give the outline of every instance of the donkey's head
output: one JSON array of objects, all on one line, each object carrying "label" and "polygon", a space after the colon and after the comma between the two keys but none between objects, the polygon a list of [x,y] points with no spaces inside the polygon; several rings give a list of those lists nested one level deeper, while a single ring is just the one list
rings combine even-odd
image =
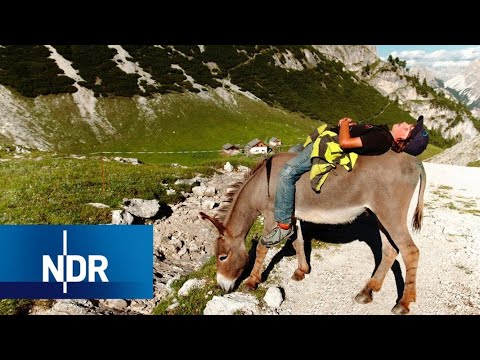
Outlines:
[{"label": "donkey's head", "polygon": [[217,283],[224,291],[228,292],[233,289],[236,281],[242,273],[248,262],[248,254],[245,248],[245,243],[243,238],[234,238],[230,230],[223,225],[219,220],[204,213],[200,212],[201,217],[210,221],[217,229],[219,233],[216,243],[215,256],[216,254],[217,276]]}]

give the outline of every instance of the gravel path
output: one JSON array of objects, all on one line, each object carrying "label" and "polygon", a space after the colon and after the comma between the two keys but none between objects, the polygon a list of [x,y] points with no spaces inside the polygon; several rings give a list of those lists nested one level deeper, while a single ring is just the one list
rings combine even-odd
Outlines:
[{"label": "gravel path", "polygon": [[[442,164],[424,163],[427,175],[423,224],[421,233],[412,233],[413,238],[420,251],[419,268],[417,274],[417,301],[410,306],[411,314],[480,314],[480,206],[480,168],[473,168]],[[312,249],[311,256],[311,271],[301,283],[290,279],[297,265],[295,255],[282,257],[269,274],[267,284],[277,285],[283,288],[285,293],[285,300],[276,312],[283,314],[391,314],[390,310],[395,304],[398,295],[394,272],[390,270],[379,293],[374,293],[374,301],[366,305],[356,303],[354,298],[370,277],[375,264],[372,250],[378,245],[375,233],[369,235],[365,224],[371,219],[363,218],[349,226],[331,228],[326,230],[318,229],[322,235],[316,238],[327,238],[332,242],[343,242],[343,244],[335,244]],[[400,270],[404,278],[405,271],[401,257],[398,255],[397,276]],[[271,249],[267,256],[267,265],[279,249]],[[415,196],[410,208],[410,218],[417,200]]]}]

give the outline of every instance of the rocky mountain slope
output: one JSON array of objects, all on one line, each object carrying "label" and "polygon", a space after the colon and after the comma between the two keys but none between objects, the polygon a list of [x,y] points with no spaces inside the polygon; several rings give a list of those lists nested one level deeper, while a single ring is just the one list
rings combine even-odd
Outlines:
[{"label": "rocky mountain slope", "polygon": [[226,194],[230,185],[243,179],[248,168],[242,167],[235,169],[230,165],[225,167],[223,173],[207,178],[196,177],[192,179],[182,179],[186,183],[193,183],[198,184],[191,193],[185,193],[186,200],[171,207],[171,215],[155,221],[154,228],[154,267],[153,271],[154,285],[154,298],[147,300],[132,300],[124,299],[92,301],[88,300],[58,300],[48,309],[37,307],[32,310],[33,314],[144,314],[150,314],[155,306],[163,299],[169,295],[172,290],[170,286],[173,280],[200,268],[214,253],[214,247],[215,231],[205,225],[198,215],[199,211],[216,212],[226,198]]},{"label": "rocky mountain slope", "polygon": [[447,149],[441,153],[429,159],[428,158],[428,162],[436,163],[457,165],[461,165],[465,166],[472,162],[479,161],[480,159],[480,134],[472,138],[461,142]]},{"label": "rocky mountain slope", "polygon": [[420,66],[413,66],[409,68],[409,73],[414,76],[418,77],[419,81],[423,83],[423,79],[425,79],[428,85],[435,89],[435,90],[444,92],[445,96],[451,100],[455,100],[455,97],[446,89],[445,89],[443,80],[437,78],[432,72],[427,69]]},{"label": "rocky mountain slope", "polygon": [[467,104],[470,109],[478,111],[480,108],[480,59],[472,62],[459,74],[445,82],[445,87],[455,93],[457,98]]},{"label": "rocky mountain slope", "polygon": [[[328,45],[314,46],[331,58],[339,60],[351,71],[374,87],[385,96],[397,103],[412,116],[425,115],[425,125],[430,128],[440,130],[443,135],[448,138],[468,139],[474,137],[478,134],[479,122],[465,107],[456,101],[452,101],[452,97],[444,91],[435,91],[434,87],[440,86],[434,79],[429,78],[425,71],[415,69],[411,71],[406,68],[394,63],[385,62],[379,59],[374,46],[346,45],[332,46]],[[474,81],[470,72],[469,80],[473,85]],[[423,78],[428,82],[423,84]],[[456,84],[462,81],[457,79]]]}]

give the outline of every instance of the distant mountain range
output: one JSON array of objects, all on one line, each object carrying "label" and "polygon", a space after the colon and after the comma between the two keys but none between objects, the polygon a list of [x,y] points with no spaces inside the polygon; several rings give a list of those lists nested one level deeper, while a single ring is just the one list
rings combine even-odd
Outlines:
[{"label": "distant mountain range", "polygon": [[436,77],[432,72],[420,67],[413,67],[410,69],[410,73],[415,74],[421,79],[426,78],[427,82],[430,86],[438,91],[442,91],[448,98],[461,102],[467,106],[468,108],[476,118],[480,118],[480,60],[477,60],[470,63],[467,67],[462,69],[459,73],[454,76],[447,79],[443,79]]},{"label": "distant mountain range", "polygon": [[407,111],[414,117],[425,115],[425,122],[428,127],[440,131],[443,137],[448,138],[467,139],[477,136],[480,128],[478,119],[467,107],[445,88],[442,80],[436,78],[424,68],[409,69],[402,61],[395,62],[383,61],[378,57],[375,46],[361,45],[323,45],[315,47],[331,58],[342,62],[348,70],[353,72],[361,79],[374,87],[385,96],[394,101],[403,109]]},{"label": "distant mountain range", "polygon": [[445,86],[456,98],[464,103],[473,111],[478,114],[480,111],[480,59],[472,62],[459,74],[445,82]]}]

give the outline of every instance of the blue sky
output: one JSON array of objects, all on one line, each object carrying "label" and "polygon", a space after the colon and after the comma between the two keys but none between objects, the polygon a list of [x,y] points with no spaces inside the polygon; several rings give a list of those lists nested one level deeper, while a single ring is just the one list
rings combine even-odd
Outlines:
[{"label": "blue sky", "polygon": [[459,50],[468,48],[477,47],[474,45],[376,45],[379,56],[383,58],[387,58],[390,53],[394,52],[420,50],[429,53],[440,50],[444,50],[448,51]]},{"label": "blue sky", "polygon": [[378,55],[385,60],[390,54],[394,57],[398,57],[402,60],[407,60],[407,67],[420,66],[429,70],[439,77],[445,80],[457,74],[471,62],[480,59],[480,45],[376,45]]}]

